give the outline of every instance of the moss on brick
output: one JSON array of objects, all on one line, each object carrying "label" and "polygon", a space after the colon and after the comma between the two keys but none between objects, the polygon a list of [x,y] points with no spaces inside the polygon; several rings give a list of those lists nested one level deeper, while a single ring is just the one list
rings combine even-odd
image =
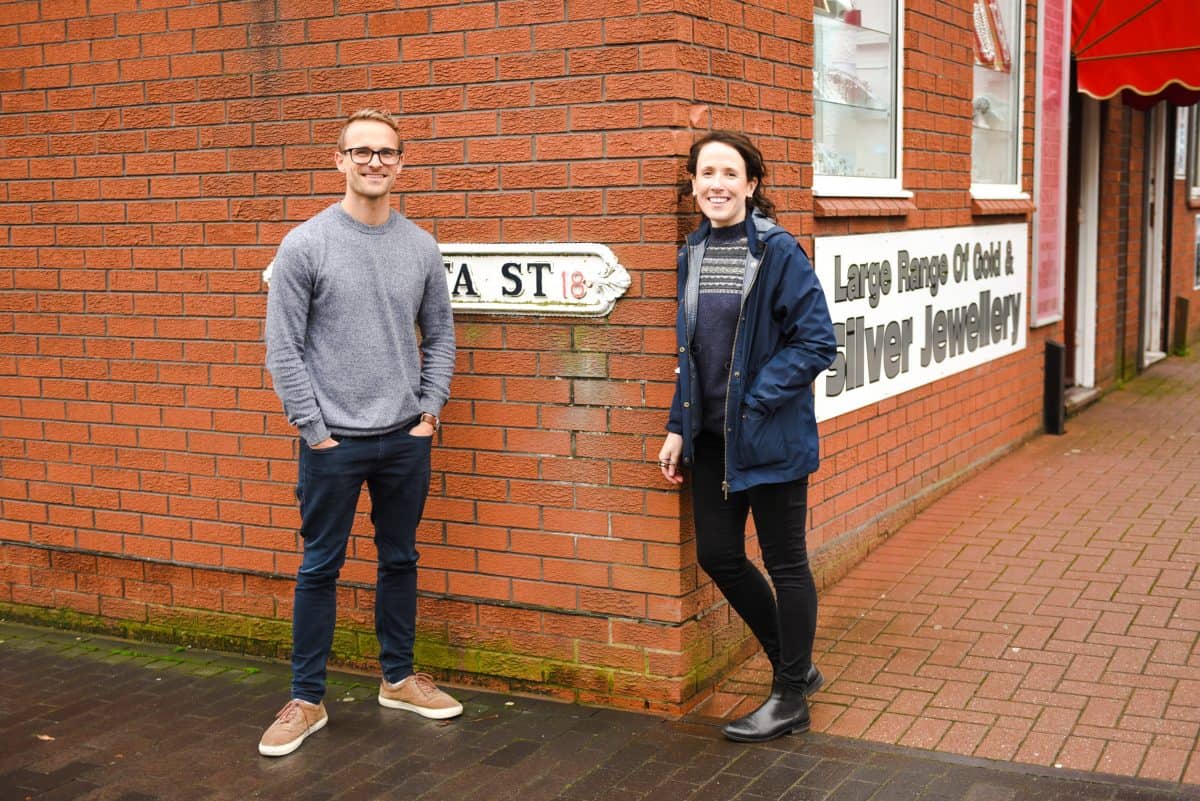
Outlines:
[{"label": "moss on brick", "polygon": [[[442,635],[423,630],[416,643],[414,656],[417,668],[439,676],[495,689],[546,694],[586,703],[602,703],[623,708],[651,709],[668,714],[679,710],[680,702],[631,696],[627,693],[668,683],[679,685],[673,695],[689,705],[697,693],[707,691],[745,656],[746,645],[701,662],[682,678],[576,663],[524,654],[503,637],[489,638],[485,648],[447,642]],[[73,631],[112,635],[145,642],[173,644],[186,648],[197,647],[219,652],[285,659],[291,648],[291,622],[198,610],[154,608],[152,623],[113,619],[67,610],[0,603],[0,615],[15,622]],[[330,666],[372,673],[377,672],[379,645],[372,629],[359,625],[342,625],[336,631]],[[117,654],[114,658],[135,658],[132,648],[129,654]],[[173,655],[146,657],[171,660]]]}]

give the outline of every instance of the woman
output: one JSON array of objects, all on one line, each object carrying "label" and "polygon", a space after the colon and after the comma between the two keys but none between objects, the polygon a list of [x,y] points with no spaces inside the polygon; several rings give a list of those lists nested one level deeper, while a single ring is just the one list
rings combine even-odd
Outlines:
[{"label": "woman", "polygon": [[[805,542],[808,475],[818,467],[818,443],[811,384],[834,360],[836,344],[825,298],[808,258],[794,238],[771,219],[775,206],[762,191],[765,169],[761,152],[743,134],[716,130],[693,144],[687,163],[694,198],[705,218],[678,255],[677,386],[658,463],[665,479],[679,485],[683,480],[682,467],[690,468],[698,561],[761,644],[775,671],[771,694],[758,709],[722,728],[727,738],[745,742],[763,741],[809,728],[808,698],[824,681],[811,661],[817,614],[817,598]],[[770,583],[745,555],[745,522],[752,513]]]}]

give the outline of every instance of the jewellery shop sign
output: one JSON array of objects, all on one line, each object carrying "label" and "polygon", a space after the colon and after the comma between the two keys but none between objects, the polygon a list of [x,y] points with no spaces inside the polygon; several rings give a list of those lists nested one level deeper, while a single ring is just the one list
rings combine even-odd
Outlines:
[{"label": "jewellery shop sign", "polygon": [[[631,284],[630,276],[608,247],[598,244],[569,243],[503,244],[453,244],[440,244],[453,309],[457,312],[469,312],[561,316],[606,316]],[[270,280],[273,261],[263,272],[264,282]]]},{"label": "jewellery shop sign", "polygon": [[630,276],[608,247],[598,244],[572,243],[532,244],[440,244],[447,274],[452,306],[456,312],[473,312],[534,315],[603,316],[610,312],[615,302],[630,287]]},{"label": "jewellery shop sign", "polygon": [[1024,349],[1027,329],[1027,225],[1009,224],[818,238],[814,242],[814,265],[826,295],[838,346],[834,364],[815,382],[817,418],[829,419]]}]

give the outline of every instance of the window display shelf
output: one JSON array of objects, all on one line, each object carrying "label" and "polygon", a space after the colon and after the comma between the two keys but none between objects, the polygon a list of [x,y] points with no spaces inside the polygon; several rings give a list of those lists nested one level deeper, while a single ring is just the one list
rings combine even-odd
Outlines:
[{"label": "window display shelf", "polygon": [[815,104],[815,127],[818,142],[815,149],[816,173],[823,175],[882,178],[892,177],[894,170],[894,155],[890,147],[893,120],[891,108],[885,107],[877,108],[818,99]]},{"label": "window display shelf", "polygon": [[826,92],[818,91],[815,95],[814,99],[817,106],[827,109],[840,109],[857,110],[870,113],[887,115],[890,111],[887,99],[878,97],[868,89],[854,84],[847,84],[835,81],[834,88]]},{"label": "window display shelf", "polygon": [[1006,129],[993,129],[974,125],[973,130],[972,163],[972,178],[974,182],[993,184],[1012,184],[1017,182],[1015,165],[1013,156],[1016,141],[1014,132]]},{"label": "window display shelf", "polygon": [[863,25],[861,19],[861,12],[857,9],[845,9],[835,13],[822,10],[819,6],[814,9],[814,23],[820,31],[840,30],[855,36],[865,43],[878,43],[889,44],[891,39],[891,31],[873,27],[869,24]]},{"label": "window display shelf", "polygon": [[886,109],[890,106],[893,62],[892,37],[889,33],[852,23],[818,12],[814,17],[816,32],[814,79],[814,92],[817,100],[876,109]]}]

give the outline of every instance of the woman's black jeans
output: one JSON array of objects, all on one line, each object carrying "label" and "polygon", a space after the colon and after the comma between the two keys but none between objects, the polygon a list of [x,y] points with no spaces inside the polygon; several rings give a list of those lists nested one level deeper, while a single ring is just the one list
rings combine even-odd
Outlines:
[{"label": "woman's black jeans", "polygon": [[[773,667],[776,680],[802,691],[811,664],[817,617],[817,594],[808,559],[805,532],[807,512],[808,476],[786,483],[760,485],[724,496],[721,486],[724,478],[724,445],[721,437],[703,432],[695,442],[692,495],[699,565],[716,584],[737,614],[745,621],[762,646]],[[745,530],[748,513],[752,514],[770,583],[747,558],[745,547]]]}]

